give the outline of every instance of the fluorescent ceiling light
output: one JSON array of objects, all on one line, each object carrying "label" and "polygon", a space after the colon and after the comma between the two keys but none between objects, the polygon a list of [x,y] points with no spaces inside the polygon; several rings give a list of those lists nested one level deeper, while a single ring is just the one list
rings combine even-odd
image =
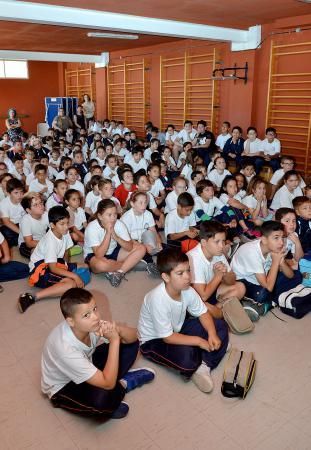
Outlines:
[{"label": "fluorescent ceiling light", "polygon": [[138,35],[130,34],[122,34],[103,32],[90,32],[86,34],[88,37],[101,38],[123,39],[135,40],[139,38],[139,36]]}]

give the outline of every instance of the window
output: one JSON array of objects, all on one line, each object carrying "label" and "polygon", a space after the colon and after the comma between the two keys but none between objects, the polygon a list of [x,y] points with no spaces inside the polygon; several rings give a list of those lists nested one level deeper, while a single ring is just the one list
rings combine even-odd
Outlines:
[{"label": "window", "polygon": [[4,60],[0,60],[0,78],[16,78],[23,79],[28,78],[28,65],[27,61],[22,61]]}]

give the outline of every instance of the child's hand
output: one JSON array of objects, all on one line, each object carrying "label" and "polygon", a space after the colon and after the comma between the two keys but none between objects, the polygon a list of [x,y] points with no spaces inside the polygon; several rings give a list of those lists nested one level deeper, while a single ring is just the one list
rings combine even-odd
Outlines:
[{"label": "child's hand", "polygon": [[72,274],[74,275],[73,279],[75,282],[78,288],[83,288],[84,286],[83,280],[77,275],[76,274]]},{"label": "child's hand", "polygon": [[221,345],[221,341],[217,335],[216,334],[214,335],[209,335],[208,340],[208,341],[210,348],[211,351],[214,351],[219,349]]},{"label": "child's hand", "polygon": [[42,194],[47,192],[48,191],[48,187],[47,186],[43,188],[40,192]]},{"label": "child's hand", "polygon": [[210,352],[211,350],[210,344],[209,344],[208,340],[207,340],[203,338],[199,338],[200,340],[198,346],[200,349]]},{"label": "child's hand", "polygon": [[120,340],[120,336],[115,322],[103,322],[102,327],[101,325],[102,336],[106,338],[111,342],[114,340]]},{"label": "child's hand", "polygon": [[198,236],[198,230],[193,228],[191,228],[187,233],[187,235],[188,237],[193,239]]},{"label": "child's hand", "polygon": [[294,243],[296,243],[300,242],[299,239],[298,234],[297,236],[295,232],[294,232],[292,233],[291,233],[287,236],[289,240],[290,240]]},{"label": "child's hand", "polygon": [[220,276],[222,278],[224,274],[227,270],[224,270],[224,266],[226,268],[223,263],[219,262],[218,262],[214,264],[213,268],[214,274]]},{"label": "child's hand", "polygon": [[277,253],[273,252],[271,252],[272,263],[273,262],[275,262],[279,264],[279,265],[283,263],[286,255],[286,251],[283,250]]}]

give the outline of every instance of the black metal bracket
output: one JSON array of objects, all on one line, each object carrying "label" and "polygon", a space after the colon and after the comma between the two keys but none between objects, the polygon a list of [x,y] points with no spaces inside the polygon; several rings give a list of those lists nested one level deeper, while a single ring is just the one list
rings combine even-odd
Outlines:
[{"label": "black metal bracket", "polygon": [[[213,75],[212,75],[214,79],[220,79],[244,80],[244,84],[246,84],[248,79],[248,63],[246,62],[244,67],[238,67],[235,63],[234,67],[224,68],[218,68],[213,70]],[[239,71],[244,71],[244,76],[238,75]]]}]

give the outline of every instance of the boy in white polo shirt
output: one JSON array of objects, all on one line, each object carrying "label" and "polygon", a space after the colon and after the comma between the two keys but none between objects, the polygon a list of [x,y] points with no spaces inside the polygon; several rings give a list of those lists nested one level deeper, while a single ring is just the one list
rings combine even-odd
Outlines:
[{"label": "boy in white polo shirt", "polygon": [[166,236],[168,245],[180,247],[182,240],[189,239],[195,239],[198,235],[198,230],[194,228],[196,226],[196,222],[194,214],[193,215],[194,200],[191,194],[185,192],[180,194],[177,200],[177,209],[174,210],[168,213],[165,219],[165,236]]},{"label": "boy in white polo shirt", "polygon": [[48,179],[47,172],[47,168],[46,166],[42,164],[37,164],[34,170],[35,179],[30,183],[29,187],[29,191],[31,192],[35,192],[40,193],[46,200],[53,192],[54,187],[52,182]]},{"label": "boy in white polo shirt", "polygon": [[285,260],[286,253],[284,227],[280,222],[272,221],[266,221],[261,228],[262,235],[260,239],[246,243],[239,248],[233,257],[231,264],[231,268],[235,272],[237,280],[244,284],[246,289],[245,296],[259,303],[264,303],[264,313],[270,309],[272,301],[277,298],[280,294],[296,286],[300,282],[290,267]]},{"label": "boy in white polo shirt", "polygon": [[174,139],[173,151],[173,156],[176,162],[178,161],[179,154],[182,149],[184,143],[189,142],[193,144],[195,144],[195,140],[197,133],[197,131],[193,128],[193,124],[191,120],[186,120],[184,123],[184,127],[178,134],[175,140]]},{"label": "boy in white polo shirt", "polygon": [[281,142],[276,138],[277,134],[276,129],[272,127],[268,127],[265,131],[266,136],[262,143],[262,148],[264,153],[264,157],[263,164],[267,164],[272,167],[274,173],[281,166],[279,161],[281,153]]},{"label": "boy in white polo shirt", "polygon": [[123,325],[101,320],[95,300],[90,292],[84,289],[73,288],[66,291],[61,298],[60,307],[65,320],[55,327],[49,335],[43,350],[41,362],[41,391],[49,397],[54,407],[59,407],[76,414],[91,417],[96,417],[104,421],[110,418],[121,419],[127,415],[129,409],[128,404],[122,401],[126,393],[154,379],[154,372],[150,369],[130,369],[137,357],[138,349],[137,330]]},{"label": "boy in white polo shirt", "polygon": [[8,243],[9,247],[17,246],[18,244],[19,226],[22,216],[26,213],[21,205],[21,201],[24,194],[24,185],[21,181],[14,178],[15,179],[10,179],[7,183],[6,189],[8,196],[3,199],[0,203],[0,217],[2,221],[2,225],[0,229],[4,237]]},{"label": "boy in white polo shirt", "polygon": [[215,144],[220,150],[221,151],[223,151],[225,144],[227,141],[227,140],[231,138],[230,129],[230,123],[227,121],[222,122],[221,133],[217,138]]},{"label": "boy in white polo shirt", "polygon": [[236,276],[231,270],[224,253],[226,242],[226,231],[224,225],[212,220],[210,221],[201,223],[199,235],[200,243],[194,248],[187,253],[190,265],[192,285],[204,302],[206,302],[213,317],[218,318],[222,318],[221,303],[222,302],[232,297],[242,298],[245,293],[245,288],[243,284],[236,282]]},{"label": "boy in white polo shirt", "polygon": [[[141,353],[150,360],[178,371],[187,378],[192,380],[202,392],[211,392],[213,388],[213,382],[210,373],[218,365],[225,353],[228,346],[228,329],[226,324],[222,319],[214,320],[204,303],[194,289],[190,287],[191,278],[188,257],[177,249],[168,249],[158,255],[157,263],[163,282],[145,296],[140,315],[138,326],[139,337],[141,345]],[[190,314],[192,318],[186,318],[186,312]]]}]

